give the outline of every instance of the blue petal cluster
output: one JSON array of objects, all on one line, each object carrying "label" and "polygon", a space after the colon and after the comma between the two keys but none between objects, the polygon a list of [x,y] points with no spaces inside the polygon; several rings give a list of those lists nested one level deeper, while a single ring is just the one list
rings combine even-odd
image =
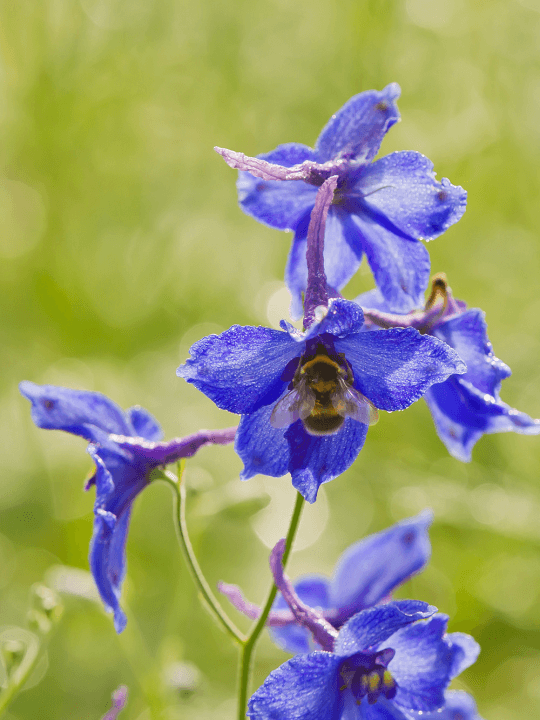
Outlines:
[{"label": "blue petal cluster", "polygon": [[[431,554],[428,530],[433,518],[432,511],[426,510],[415,517],[401,521],[387,529],[362,539],[349,547],[338,560],[332,579],[319,575],[302,576],[293,584],[299,598],[305,603],[321,612],[324,618],[337,629],[341,628],[353,615],[388,599],[396,588],[424,568]],[[275,642],[286,651],[293,653],[306,653],[315,648],[310,634],[304,627],[293,623],[280,627],[270,627],[269,631]],[[287,604],[280,594],[274,606],[275,610],[287,609]]]},{"label": "blue petal cluster", "polygon": [[[271,673],[264,683],[250,699],[248,715],[252,720],[373,720],[418,720],[418,713],[437,713],[436,717],[453,717],[445,710],[445,692],[450,681],[475,661],[479,651],[478,645],[470,636],[459,633],[446,634],[447,616],[435,613],[435,608],[417,601],[403,600],[361,611],[350,619],[340,630],[332,652],[315,652],[296,656]],[[449,696],[452,705],[467,706],[467,702]]]},{"label": "blue petal cluster", "polygon": [[484,313],[478,309],[469,309],[435,324],[430,333],[455,348],[467,366],[467,372],[461,376],[451,376],[447,381],[429,389],[424,397],[432,414],[438,434],[450,453],[459,460],[470,461],[473,446],[484,434],[513,431],[521,434],[536,435],[540,433],[540,420],[534,419],[510,406],[501,400],[499,394],[502,380],[510,376],[510,368],[495,356],[488,337]]},{"label": "blue petal cluster", "polygon": [[[471,461],[473,447],[484,434],[510,431],[528,435],[540,435],[540,420],[531,417],[511,407],[500,399],[501,382],[512,374],[510,368],[495,355],[488,337],[484,311],[476,308],[467,308],[465,302],[453,300],[450,289],[446,287],[445,292],[448,296],[448,306],[436,314],[436,308],[423,312],[417,311],[399,318],[393,318],[391,323],[401,326],[411,325],[423,332],[439,339],[455,349],[466,365],[467,370],[464,374],[451,376],[445,381],[428,389],[425,398],[433,417],[438,435],[451,455],[464,462]],[[385,320],[384,313],[391,310],[379,291],[371,291],[356,298],[356,302],[365,308],[374,308],[383,313],[380,317]]]},{"label": "blue petal cluster", "polygon": [[209,444],[230,444],[234,439],[236,427],[208,431],[202,430],[192,435],[160,443],[162,434],[159,424],[149,413],[138,405],[125,411],[101,393],[82,391],[47,385],[42,386],[26,381],[19,384],[20,393],[32,403],[31,413],[33,421],[39,428],[63,430],[82,437],[90,443],[87,449],[96,466],[96,471],[87,483],[85,489],[95,485],[96,491],[94,529],[89,553],[90,566],[99,592],[107,610],[113,612],[116,631],[121,632],[126,624],[126,618],[119,604],[122,583],[126,568],[125,548],[132,503],[141,490],[149,484],[151,470],[194,455],[202,447]]},{"label": "blue petal cluster", "polygon": [[435,238],[460,219],[466,207],[466,192],[445,179],[436,182],[432,163],[418,152],[396,152],[372,162],[386,133],[400,118],[396,103],[401,90],[395,82],[380,91],[367,91],[352,97],[330,120],[320,134],[314,149],[295,143],[284,144],[259,157],[273,164],[287,168],[316,163],[320,166],[301,180],[262,180],[247,172],[240,172],[237,188],[242,209],[261,222],[280,230],[292,230],[295,234],[286,269],[286,282],[293,296],[292,314],[300,318],[302,310],[301,295],[307,284],[306,250],[308,226],[318,187],[330,175],[338,175],[338,186],[328,215],[325,238],[325,267],[329,285],[339,291],[356,272],[365,253],[379,288],[394,312],[406,312],[418,306],[429,278],[430,266],[429,254],[419,240]]},{"label": "blue petal cluster", "polygon": [[402,410],[421,397],[433,383],[442,382],[451,374],[465,372],[465,366],[455,351],[437,339],[423,336],[415,329],[394,329],[381,333],[362,332],[363,313],[357,304],[341,299],[332,299],[324,317],[303,334],[282,320],[282,331],[259,327],[234,326],[220,335],[211,335],[195,343],[190,350],[190,359],[177,369],[177,374],[193,384],[223,409],[242,415],[234,446],[244,463],[241,479],[247,479],[258,473],[276,477],[291,472],[293,486],[310,502],[315,502],[319,486],[344,472],[352,463],[363,445],[368,426],[348,416],[337,433],[320,436],[308,433],[300,419],[285,427],[274,427],[270,421],[275,405],[288,392],[302,357],[320,346],[337,362],[348,362],[354,377],[354,387],[377,408],[388,411]]},{"label": "blue petal cluster", "polygon": [[161,463],[149,461],[144,454],[121,445],[110,436],[135,437],[158,442],[162,437],[161,428],[152,416],[139,405],[124,411],[104,395],[95,392],[81,391],[47,385],[42,386],[26,381],[19,384],[20,391],[32,404],[32,419],[39,428],[62,430],[81,437],[90,442],[87,450],[96,465],[96,471],[85,487],[96,486],[96,496],[94,510],[95,517],[89,555],[90,567],[105,608],[114,614],[115,630],[120,633],[126,626],[126,617],[119,604],[122,584],[126,568],[125,548],[132,505],[135,498],[148,483],[151,470]]}]

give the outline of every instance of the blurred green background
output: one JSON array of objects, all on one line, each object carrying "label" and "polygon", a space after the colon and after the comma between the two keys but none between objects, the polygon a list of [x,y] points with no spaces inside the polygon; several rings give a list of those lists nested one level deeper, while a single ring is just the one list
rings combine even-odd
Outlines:
[{"label": "blurred green background", "polygon": [[[30,586],[38,579],[72,589],[60,627],[50,644],[46,677],[15,699],[8,720],[93,720],[105,713],[113,689],[122,682],[131,688],[125,720],[225,720],[234,716],[235,649],[200,607],[175,541],[169,487],[157,484],[136,501],[128,545],[128,574],[123,592],[130,622],[119,638],[83,575],[57,567],[86,568],[94,494],[81,491],[91,463],[81,439],[35,429],[16,383],[22,379],[102,391],[124,407],[141,403],[162,422],[167,438],[235,421],[174,374],[193,341],[234,324],[273,324],[288,311],[282,280],[290,236],[259,225],[236,207],[235,175],[212,150],[214,144],[256,155],[289,140],[313,144],[325,121],[352,95],[396,80],[402,86],[401,121],[386,137],[381,152],[415,149],[432,158],[437,172],[469,190],[468,210],[458,225],[429,245],[434,272],[445,271],[456,296],[486,311],[494,350],[515,372],[503,388],[503,399],[521,410],[540,417],[539,318],[540,0],[426,0],[238,1],[134,0],[10,0],[0,5],[0,202],[1,362],[0,625],[24,624]],[[426,405],[421,401],[404,413],[384,414],[352,469],[322,489],[319,501],[305,512],[290,572],[327,572],[346,545],[428,506],[434,508],[433,557],[428,569],[400,591],[400,595],[429,601],[451,615],[450,630],[472,632],[483,646],[481,657],[456,685],[472,691],[486,720],[521,720],[540,716],[540,446],[539,439],[514,435],[487,436],[479,442],[470,465],[451,459],[437,437]],[[188,464],[188,519],[196,551],[212,585],[221,579],[241,584],[251,600],[260,602],[268,587],[267,548],[282,536],[294,499],[288,478],[238,481],[240,463],[231,448],[208,448]],[[286,657],[265,637],[258,648],[256,685]],[[364,265],[344,293],[350,299],[373,283]]]}]

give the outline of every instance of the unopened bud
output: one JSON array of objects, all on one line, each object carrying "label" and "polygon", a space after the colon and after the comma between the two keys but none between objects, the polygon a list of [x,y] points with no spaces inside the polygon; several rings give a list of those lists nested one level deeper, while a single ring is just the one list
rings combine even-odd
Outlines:
[{"label": "unopened bud", "polygon": [[45,635],[49,633],[52,627],[52,621],[42,612],[34,609],[30,609],[27,614],[27,623],[30,630],[41,635]]},{"label": "unopened bud", "polygon": [[31,589],[31,609],[29,615],[41,614],[45,620],[49,621],[49,628],[43,631],[48,632],[50,629],[50,624],[57,622],[62,614],[63,610],[63,605],[59,595],[50,588],[40,583],[35,583]]},{"label": "unopened bud", "polygon": [[178,662],[174,662],[169,664],[165,667],[163,672],[165,681],[168,686],[178,691],[183,698],[187,698],[195,692],[200,684],[201,680],[201,676],[197,667],[190,663]]},{"label": "unopened bud", "polygon": [[21,640],[13,639],[7,639],[0,643],[0,650],[5,667],[8,676],[10,676],[15,669],[21,664],[26,652],[26,646]]}]

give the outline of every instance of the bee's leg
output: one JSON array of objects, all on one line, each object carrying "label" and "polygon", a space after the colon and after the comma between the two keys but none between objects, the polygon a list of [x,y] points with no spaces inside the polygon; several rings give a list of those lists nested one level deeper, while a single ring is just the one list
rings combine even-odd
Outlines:
[{"label": "bee's leg", "polygon": [[299,381],[301,376],[301,372],[304,362],[304,356],[301,356],[298,363],[292,382],[294,388],[296,386]]},{"label": "bee's leg", "polygon": [[341,355],[347,371],[347,375],[345,380],[346,382],[349,386],[353,386],[354,380],[354,375],[352,369],[350,365],[347,361],[344,356],[344,354],[339,354]]}]

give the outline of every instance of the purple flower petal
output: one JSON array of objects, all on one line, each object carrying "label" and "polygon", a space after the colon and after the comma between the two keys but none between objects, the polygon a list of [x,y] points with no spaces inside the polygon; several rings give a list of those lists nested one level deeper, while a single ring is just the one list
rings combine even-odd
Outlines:
[{"label": "purple flower petal", "polygon": [[249,702],[247,716],[253,720],[306,720],[341,720],[341,705],[340,696],[336,691],[339,680],[338,672],[341,659],[334,654],[322,652],[305,655],[299,655],[286,662],[271,673],[262,686],[254,693]]},{"label": "purple flower petal", "polygon": [[473,446],[484,433],[506,432],[510,431],[531,435],[540,433],[540,422],[514,409],[499,399],[500,382],[510,375],[510,369],[495,356],[487,335],[487,329],[483,312],[477,309],[466,310],[463,303],[458,303],[461,312],[437,323],[432,329],[432,333],[456,349],[467,365],[467,373],[460,377],[451,377],[439,386],[433,386],[426,395],[426,400],[433,416],[438,435],[453,456],[465,462],[470,460]]},{"label": "purple flower petal", "polygon": [[474,699],[467,693],[463,691],[449,691],[445,693],[445,705],[443,709],[432,713],[413,713],[407,716],[411,720],[482,720],[477,711]]},{"label": "purple flower petal", "polygon": [[391,411],[404,409],[420,398],[433,383],[441,383],[452,374],[465,372],[465,366],[455,351],[434,338],[422,335],[412,328],[402,329],[397,328],[376,332],[355,334],[335,341],[336,352],[343,352],[353,371],[355,387],[379,409]]},{"label": "purple flower petal", "polygon": [[29,381],[24,381],[19,384],[19,388],[22,395],[32,402],[31,412],[34,423],[39,427],[45,429],[59,429],[81,436],[90,441],[96,438],[96,429],[109,433],[114,433],[130,435],[132,430],[126,419],[124,412],[116,404],[100,393],[81,391],[49,385],[41,386]]},{"label": "purple flower petal", "polygon": [[364,170],[357,184],[358,191],[363,195],[365,203],[386,216],[395,225],[410,237],[429,240],[435,238],[459,220],[465,211],[467,194],[461,187],[452,185],[445,177],[440,183],[436,181],[432,163],[429,159],[417,152],[395,152],[374,162]]},{"label": "purple flower petal", "polygon": [[142,407],[137,405],[127,410],[126,413],[132,425],[135,435],[149,441],[157,442],[162,440],[163,434],[161,427],[150,413]]},{"label": "purple flower petal", "polygon": [[429,389],[424,396],[433,418],[437,434],[452,456],[464,462],[469,462],[472,458],[472,449],[476,443],[484,434],[485,422],[482,429],[478,427],[478,417],[473,413],[466,413],[475,422],[472,427],[466,423],[465,415],[462,422],[455,419],[456,413],[460,411],[462,403],[465,411],[467,406],[466,395],[461,392],[459,378],[450,378],[446,382]]},{"label": "purple flower petal", "polygon": [[457,677],[462,672],[473,664],[478,657],[480,650],[480,646],[471,636],[464,633],[457,632],[447,635],[445,639],[450,645],[455,654],[452,666],[450,670],[450,674],[451,678]]},{"label": "purple flower petal", "polygon": [[239,201],[244,211],[271,227],[296,232],[287,265],[286,282],[293,296],[292,314],[296,318],[301,317],[301,293],[306,290],[305,241],[310,215],[314,205],[316,188],[332,175],[338,175],[338,184],[330,212],[325,240],[326,272],[329,286],[338,292],[357,270],[362,254],[366,253],[378,286],[390,304],[391,312],[408,312],[420,304],[430,271],[429,254],[417,240],[435,238],[462,217],[466,204],[466,192],[445,179],[436,182],[432,162],[417,152],[398,152],[371,164],[386,132],[399,118],[396,101],[400,93],[399,86],[393,82],[381,91],[368,91],[352,97],[330,120],[320,135],[314,151],[303,145],[292,143],[280,146],[270,153],[253,158],[229,151],[219,150],[233,167],[252,168],[258,179],[248,172],[242,172],[238,181]]},{"label": "purple flower petal", "polygon": [[386,642],[397,630],[414,622],[432,616],[437,609],[423,602],[410,600],[392,601],[387,604],[364,610],[352,617],[340,630],[335,646],[334,652],[342,657],[349,657],[356,653],[369,651]]},{"label": "purple flower petal", "polygon": [[501,381],[511,375],[511,371],[509,367],[495,356],[487,335],[487,326],[485,322],[485,314],[480,309],[470,309],[438,325],[434,329],[435,336],[447,343],[456,350],[467,366],[467,372],[462,378],[470,383],[481,392],[496,397],[500,389]]},{"label": "purple flower petal", "polygon": [[395,102],[400,94],[400,89],[396,82],[387,86],[381,91],[367,91],[352,97],[329,121],[320,134],[316,144],[317,159],[320,163],[341,157],[364,163],[371,161],[375,156],[388,129],[399,120],[400,115]]},{"label": "purple flower petal", "polygon": [[178,368],[177,375],[192,383],[220,407],[234,413],[250,413],[276,400],[282,393],[288,381],[284,382],[282,376],[288,363],[300,354],[298,347],[287,333],[263,327],[243,327],[236,325],[219,335],[211,335],[200,340],[190,348],[190,357],[185,364]]},{"label": "purple flower petal", "polygon": [[424,511],[417,516],[400,522],[385,530],[361,540],[348,548],[338,561],[330,587],[330,600],[329,607],[338,609],[339,614],[336,620],[338,626],[345,622],[357,612],[380,602],[390,595],[394,589],[424,567],[428,561],[431,553],[428,530],[433,518],[432,511]]},{"label": "purple flower petal", "polygon": [[332,205],[328,216],[325,240],[325,267],[329,286],[341,290],[355,274],[361,263],[363,251],[358,232],[348,213],[344,212],[341,208]]},{"label": "purple flower petal", "polygon": [[[314,205],[317,191],[317,187],[300,180],[280,181],[259,179],[247,172],[240,172],[237,184],[239,203],[244,212],[271,227],[282,230],[295,230],[299,221],[305,214],[309,214]],[[294,142],[278,146],[274,151],[257,156],[271,163],[287,167],[291,167],[307,160],[316,160],[314,150],[306,146]]]},{"label": "purple flower petal", "polygon": [[361,294],[354,299],[354,302],[360,305],[363,309],[378,310],[386,313],[388,309],[388,304],[381,292],[376,288]]},{"label": "purple flower petal", "polygon": [[[115,514],[102,508],[103,502],[96,501],[94,525],[89,554],[90,567],[98,590],[107,611],[114,613],[114,620],[115,628],[118,633],[122,632],[125,627],[127,620],[120,606],[121,587],[126,568],[125,547],[131,509],[131,504],[127,503],[123,505],[120,513]],[[96,484],[98,488],[111,487],[112,478],[104,463],[94,451],[93,456],[97,466]],[[115,492],[113,484],[111,492]]]},{"label": "purple flower petal", "polygon": [[270,424],[270,416],[273,410],[273,406],[264,406],[253,413],[242,417],[235,437],[235,449],[244,464],[244,468],[240,476],[242,480],[246,480],[259,473],[275,477],[279,477],[287,473],[289,461],[289,445],[284,437],[285,429],[275,428]]},{"label": "purple flower petal", "polygon": [[[132,505],[137,495],[149,484],[151,470],[157,466],[193,454],[202,444],[232,442],[235,428],[219,431],[203,431],[193,436],[164,443],[151,440],[161,437],[161,429],[153,417],[145,410],[137,406],[124,413],[118,406],[101,394],[24,382],[20,388],[22,394],[32,402],[32,416],[36,425],[49,429],[61,429],[92,440],[87,449],[96,466],[96,472],[86,485],[86,490],[93,484],[96,488],[94,531],[90,545],[90,566],[99,592],[107,610],[113,611],[116,631],[121,632],[127,622],[119,603],[122,583],[126,569],[125,545]],[[143,437],[132,437],[136,432]]]},{"label": "purple flower petal", "polygon": [[401,628],[388,640],[388,644],[395,650],[395,655],[388,667],[398,687],[395,702],[400,706],[411,710],[423,712],[432,712],[444,706],[444,691],[460,666],[466,666],[475,660],[479,648],[472,638],[468,638],[466,643],[461,633],[458,637],[445,634],[448,617],[444,615],[438,614],[429,619]]},{"label": "purple flower petal", "polygon": [[513,431],[521,434],[540,435],[540,422],[512,408],[505,403],[479,391],[470,384],[457,377],[450,377],[446,382],[433,386],[426,394],[426,401],[433,417],[437,433],[451,455],[464,462],[470,461],[473,446],[485,433],[508,432]]},{"label": "purple flower petal", "polygon": [[365,215],[353,214],[351,217],[357,228],[361,245],[365,253],[374,276],[377,286],[387,302],[387,309],[392,312],[405,313],[423,304],[423,295],[429,281],[430,267],[429,253],[421,243],[396,234],[393,230],[380,224],[381,218],[371,219]]},{"label": "purple flower petal", "polygon": [[363,312],[359,306],[352,302],[341,298],[331,298],[329,301],[328,311],[320,321],[312,325],[309,329],[302,337],[304,341],[326,334],[330,334],[339,339],[360,332],[364,322]]},{"label": "purple flower petal", "polygon": [[94,531],[90,545],[90,565],[98,590],[107,609],[114,612],[116,631],[121,632],[125,626],[125,616],[119,605],[122,584],[126,568],[125,546],[132,504],[135,498],[148,483],[148,468],[143,465],[138,466],[133,459],[125,458],[120,451],[116,452],[109,446],[98,446],[90,444],[88,451],[96,465],[97,470],[95,478],[96,490]]},{"label": "purple flower petal", "polygon": [[[507,404],[500,400],[498,400],[495,405],[498,412],[492,415],[485,430],[486,433],[511,432],[528,435],[536,435],[540,434],[540,420],[532,418],[526,414],[512,408]],[[464,381],[463,386],[467,385]]]},{"label": "purple flower petal", "polygon": [[[401,709],[395,706],[392,701],[388,701],[385,697],[380,697],[374,705],[368,705],[365,701],[359,706],[354,707],[351,702],[351,715],[341,719],[344,720],[349,720],[349,716],[353,720],[412,720],[411,716],[407,714]],[[355,710],[357,714],[354,714]]]},{"label": "purple flower petal", "polygon": [[307,433],[301,421],[297,421],[286,430],[285,437],[290,447],[290,457],[288,469],[291,474],[293,486],[311,503],[315,502],[320,485],[333,479],[345,471],[355,460],[364,443],[367,432],[368,426],[347,417],[340,430],[334,434],[322,436],[314,436]]}]

